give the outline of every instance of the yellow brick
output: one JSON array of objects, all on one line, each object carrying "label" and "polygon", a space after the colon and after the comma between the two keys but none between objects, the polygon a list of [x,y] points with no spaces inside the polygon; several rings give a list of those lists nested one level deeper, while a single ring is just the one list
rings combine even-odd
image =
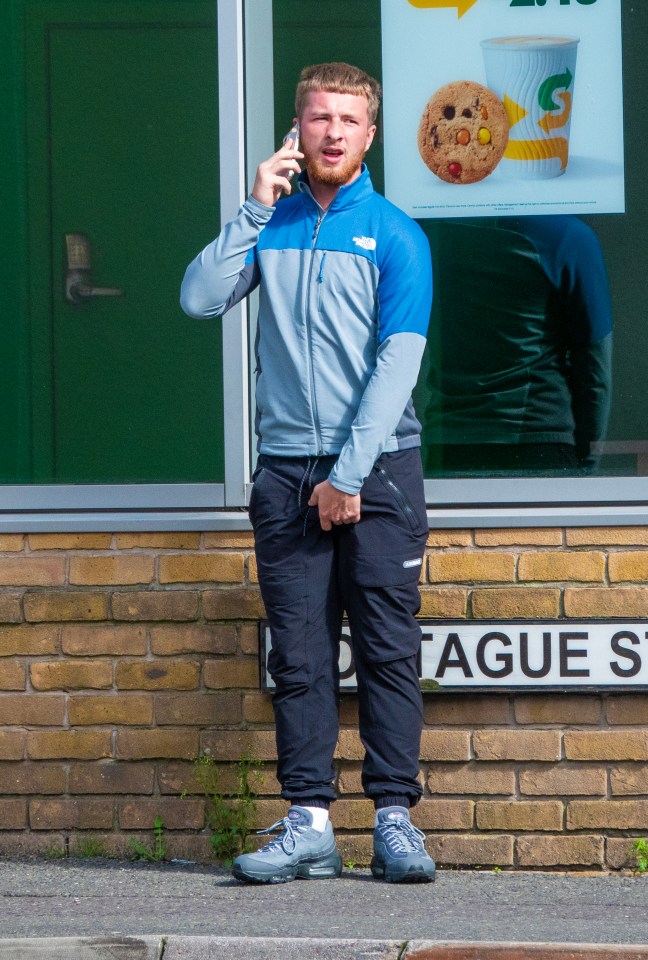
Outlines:
[{"label": "yellow brick", "polygon": [[0,626],[0,656],[18,655],[29,656],[39,656],[58,653],[59,643],[59,627],[45,626],[19,625],[21,626]]},{"label": "yellow brick", "polygon": [[274,731],[270,730],[240,731],[210,731],[203,734],[201,740],[202,749],[216,760],[230,761],[237,762],[248,750],[252,756],[263,761],[276,761],[277,757]]},{"label": "yellow brick", "polygon": [[636,764],[624,764],[618,767],[614,768],[610,771],[610,786],[612,795],[643,795],[648,794],[648,765]]},{"label": "yellow brick", "polygon": [[480,529],[475,531],[475,544],[479,546],[492,547],[496,546],[519,545],[558,546],[562,545],[563,539],[562,529],[554,528],[503,528],[501,529]]},{"label": "yellow brick", "polygon": [[508,698],[496,695],[485,695],[455,696],[444,693],[435,695],[431,694],[425,697],[424,704],[424,715],[426,724],[452,724],[473,727],[478,725],[502,723],[509,723],[511,718],[510,706]]},{"label": "yellow brick", "polygon": [[47,533],[39,534],[29,534],[28,541],[30,550],[78,550],[83,549],[102,550],[111,548],[112,534],[108,533],[51,534]]},{"label": "yellow brick", "polygon": [[209,694],[201,692],[197,694],[188,693],[158,694],[155,700],[155,717],[158,725],[223,726],[234,726],[239,724],[241,719],[241,695],[229,693]]},{"label": "yellow brick", "polygon": [[512,801],[477,801],[476,806],[476,823],[479,830],[537,830],[558,831],[562,830],[563,804],[558,800],[546,801],[531,801],[516,800]]},{"label": "yellow brick", "polygon": [[19,593],[3,593],[0,597],[0,624],[5,623],[18,623],[22,621],[21,596]]},{"label": "yellow brick", "polygon": [[561,744],[559,731],[519,730],[477,730],[472,737],[476,757],[481,760],[506,760],[555,761],[560,759]]},{"label": "yellow brick", "polygon": [[65,794],[67,775],[64,766],[58,762],[50,763],[29,763],[24,761],[19,763],[0,763],[0,795],[24,794]]},{"label": "yellow brick", "polygon": [[258,576],[258,568],[256,556],[255,554],[250,554],[248,558],[248,578],[249,582],[257,585],[259,581]]},{"label": "yellow brick", "polygon": [[605,767],[594,767],[572,764],[567,766],[564,762],[548,769],[529,768],[521,770],[519,774],[520,782],[520,793],[524,795],[552,796],[575,795],[596,795],[605,796],[607,789],[607,775]]},{"label": "yellow brick", "polygon": [[565,614],[569,617],[576,618],[586,617],[591,618],[615,618],[630,618],[635,617],[644,618],[648,610],[648,587],[628,587],[627,588],[571,589],[566,589],[564,593]]},{"label": "yellow brick", "polygon": [[26,686],[26,673],[25,664],[11,660],[9,661],[0,661],[0,690],[7,691],[25,690]]},{"label": "yellow brick", "polygon": [[358,732],[354,730],[340,730],[335,754],[335,758],[345,760],[358,760],[363,758],[365,752],[359,736]]},{"label": "yellow brick", "polygon": [[200,669],[200,665],[193,661],[144,660],[135,662],[120,662],[116,664],[115,681],[118,690],[189,690],[198,688]]},{"label": "yellow brick", "polygon": [[513,554],[491,551],[482,552],[460,552],[429,555],[429,574],[431,582],[475,582],[510,581],[514,579],[515,565],[515,558]]},{"label": "yellow brick", "polygon": [[575,800],[570,802],[567,807],[567,829],[574,830],[598,828],[607,830],[616,829],[624,830],[633,829],[645,830],[648,819],[648,801],[644,800],[627,801],[623,800],[619,801],[606,799],[598,801],[588,800]]},{"label": "yellow brick", "polygon": [[595,866],[602,865],[604,861],[604,839],[599,836],[575,836],[558,837],[536,836],[518,837],[517,844],[518,863],[524,867],[583,866]]},{"label": "yellow brick", "polygon": [[518,580],[523,581],[580,581],[584,582],[595,581],[603,581],[605,573],[605,554],[594,552],[575,552],[571,553],[546,551],[544,552],[525,552],[520,555],[518,570]]},{"label": "yellow brick", "polygon": [[213,554],[194,554],[188,555],[182,554],[161,556],[159,562],[159,575],[161,583],[201,582],[220,582],[229,583],[242,581],[244,573],[244,558],[242,553],[215,553]]},{"label": "yellow brick", "polygon": [[4,731],[0,730],[0,760],[5,761],[18,761],[23,759],[24,754],[25,734],[19,731]]},{"label": "yellow brick", "polygon": [[29,556],[25,557],[0,558],[0,585],[27,586],[57,586],[65,583],[65,557],[38,557]]},{"label": "yellow brick", "polygon": [[26,594],[24,599],[25,619],[31,622],[54,621],[93,621],[106,619],[108,615],[108,596],[100,593],[64,591],[60,593],[48,594],[42,593]]},{"label": "yellow brick", "polygon": [[116,758],[128,760],[166,758],[191,760],[196,758],[199,754],[199,740],[197,731],[184,729],[180,730],[171,729],[167,730],[153,729],[144,730],[118,729],[116,743]]},{"label": "yellow brick", "polygon": [[428,830],[451,830],[472,829],[474,822],[474,801],[465,799],[425,799],[421,800],[412,811],[412,820],[419,829]]},{"label": "yellow brick", "polygon": [[367,799],[345,799],[343,803],[334,805],[332,812],[332,819],[336,829],[355,830],[369,829],[373,827],[375,815],[373,803]]},{"label": "yellow brick", "polygon": [[496,588],[476,589],[471,592],[472,613],[475,618],[497,619],[534,618],[557,618],[560,613],[560,590],[541,588],[519,588]]},{"label": "yellow brick", "polygon": [[6,534],[0,536],[0,552],[19,552],[23,550],[24,544],[24,539],[22,534]]},{"label": "yellow brick", "polygon": [[32,663],[30,668],[31,682],[34,689],[39,690],[106,689],[112,687],[112,663],[96,660],[87,662],[77,661],[56,661]]},{"label": "yellow brick", "polygon": [[111,625],[79,624],[73,624],[62,627],[61,643],[63,652],[72,656],[92,656],[111,655],[115,656],[126,655],[132,656],[143,655],[147,652],[147,639],[145,627],[137,625],[125,625],[115,626]]},{"label": "yellow brick", "polygon": [[566,541],[568,545],[579,546],[620,545],[648,545],[648,527],[634,526],[611,526],[609,527],[582,527],[567,529],[566,534]]},{"label": "yellow brick", "polygon": [[151,644],[151,650],[154,655],[169,656],[191,653],[207,653],[215,655],[224,655],[236,653],[238,640],[236,626],[232,624],[191,624],[154,626],[150,628]]},{"label": "yellow brick", "polygon": [[579,731],[565,732],[564,737],[565,756],[571,760],[592,760],[627,761],[648,760],[648,732],[644,730],[618,731],[599,730],[595,732],[583,732]]},{"label": "yellow brick", "polygon": [[443,761],[467,761],[470,757],[470,735],[468,731],[450,730],[435,731],[429,730],[424,730],[421,737],[420,758],[424,760]]},{"label": "yellow brick", "polygon": [[206,687],[215,689],[234,688],[256,688],[259,684],[259,670],[258,661],[251,659],[240,660],[229,659],[225,660],[211,660],[205,663],[203,673],[203,679]]},{"label": "yellow brick", "polygon": [[236,620],[247,619],[257,620],[265,618],[265,611],[259,590],[255,588],[246,588],[240,589],[224,588],[220,590],[206,591],[202,594],[203,604],[203,612],[206,619],[215,620]]},{"label": "yellow brick", "polygon": [[601,719],[601,700],[597,697],[555,694],[557,695],[527,696],[519,696],[515,702],[515,718],[518,723],[525,724],[559,724],[574,725],[599,724]]},{"label": "yellow brick", "polygon": [[510,795],[515,793],[515,768],[506,765],[470,763],[472,764],[434,764],[428,776],[427,783],[430,793],[447,794],[495,794]]},{"label": "yellow brick", "polygon": [[113,824],[113,799],[87,798],[76,799],[31,799],[29,806],[29,816],[30,826],[33,830],[74,829],[111,829]]},{"label": "yellow brick", "polygon": [[[140,762],[132,763],[109,761],[98,764],[93,762],[85,763],[73,763],[70,767],[70,781],[69,792],[73,794],[153,794],[155,782],[155,765]],[[55,792],[64,792],[64,787]],[[180,793],[183,788],[181,787],[175,792]],[[197,787],[194,781],[191,788]]]},{"label": "yellow brick", "polygon": [[437,863],[446,866],[511,866],[514,861],[514,839],[509,836],[470,835],[446,835],[428,837],[426,846]]},{"label": "yellow brick", "polygon": [[200,533],[189,532],[167,533],[160,533],[143,532],[139,533],[122,533],[116,535],[116,545],[118,549],[184,549],[198,549],[200,545]]},{"label": "yellow brick", "polygon": [[98,557],[70,557],[70,567],[69,582],[74,585],[126,585],[150,583],[154,576],[154,559],[149,556],[102,556]]},{"label": "yellow brick", "polygon": [[63,724],[65,719],[65,697],[24,693],[11,695],[7,694],[0,696],[0,724],[11,726],[23,725],[28,726],[59,726]]},{"label": "yellow brick", "polygon": [[258,655],[259,643],[259,629],[257,624],[243,623],[237,627],[238,633],[240,652],[246,655]]},{"label": "yellow brick", "polygon": [[118,804],[118,816],[120,828],[124,830],[152,828],[156,817],[160,815],[166,829],[194,829],[200,829],[204,826],[205,812],[205,802],[197,798],[157,798],[145,799],[140,797],[136,800],[120,800]]},{"label": "yellow brick", "polygon": [[627,552],[611,553],[608,560],[609,577],[611,582],[632,581],[648,581],[648,551],[633,551]]},{"label": "yellow brick", "polygon": [[606,712],[608,724],[621,725],[648,725],[648,698],[642,694],[636,695],[627,694],[618,696],[611,696],[607,699]]},{"label": "yellow brick", "polygon": [[420,616],[434,618],[465,618],[467,609],[468,590],[459,589],[436,589],[422,588],[421,592],[421,605]]},{"label": "yellow brick", "polygon": [[24,830],[27,825],[27,801],[22,799],[0,799],[0,830]]},{"label": "yellow brick", "polygon": [[[112,757],[112,735],[110,731],[91,731],[61,730],[59,731],[30,731],[27,735],[27,745],[28,755],[32,760],[47,759],[72,759],[95,760]],[[151,731],[146,732],[151,735]]]},{"label": "yellow brick", "polygon": [[204,545],[206,549],[217,549],[236,548],[240,549],[253,548],[254,544],[254,537],[252,531],[213,531],[204,533]]},{"label": "yellow brick", "polygon": [[472,533],[468,530],[440,530],[430,530],[427,542],[427,546],[432,548],[455,547],[466,547],[472,545]]},{"label": "yellow brick", "polygon": [[151,725],[153,721],[153,699],[151,695],[128,695],[82,696],[73,696],[68,699],[68,713],[69,721],[72,726],[103,725]]},{"label": "yellow brick", "polygon": [[159,591],[134,591],[114,594],[112,598],[113,619],[129,621],[179,621],[194,620],[198,613],[198,594],[194,591],[179,590]]}]

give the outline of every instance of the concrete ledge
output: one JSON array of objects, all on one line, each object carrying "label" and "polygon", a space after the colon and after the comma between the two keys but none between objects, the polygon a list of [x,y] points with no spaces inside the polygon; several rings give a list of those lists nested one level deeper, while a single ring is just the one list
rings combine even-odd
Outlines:
[{"label": "concrete ledge", "polygon": [[164,940],[163,936],[125,937],[117,937],[67,938],[21,938],[0,940],[0,960],[161,960],[163,952]]},{"label": "concrete ledge", "polygon": [[403,947],[403,942],[391,941],[350,939],[241,937],[228,938],[206,937],[178,937],[169,938],[164,954],[164,960],[225,960],[230,957],[239,960],[399,960]]}]

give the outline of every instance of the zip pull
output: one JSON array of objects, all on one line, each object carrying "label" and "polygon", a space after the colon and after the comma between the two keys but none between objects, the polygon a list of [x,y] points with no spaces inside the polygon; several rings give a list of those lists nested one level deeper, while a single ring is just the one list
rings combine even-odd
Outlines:
[{"label": "zip pull", "polygon": [[321,260],[319,272],[318,277],[318,282],[321,284],[324,280],[323,272],[324,274],[324,265],[327,254],[328,253],[324,252]]}]

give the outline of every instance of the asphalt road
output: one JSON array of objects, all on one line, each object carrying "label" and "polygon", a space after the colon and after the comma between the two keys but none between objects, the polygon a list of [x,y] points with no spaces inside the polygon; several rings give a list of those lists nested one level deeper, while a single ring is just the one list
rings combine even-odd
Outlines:
[{"label": "asphalt road", "polygon": [[73,937],[175,935],[205,937],[283,937],[356,938],[372,940],[499,941],[631,944],[648,944],[648,879],[640,876],[440,871],[434,885],[390,885],[375,881],[367,870],[345,871],[340,879],[266,886],[241,885],[222,869],[173,863],[156,866],[104,860],[0,860],[0,939],[22,937]]}]

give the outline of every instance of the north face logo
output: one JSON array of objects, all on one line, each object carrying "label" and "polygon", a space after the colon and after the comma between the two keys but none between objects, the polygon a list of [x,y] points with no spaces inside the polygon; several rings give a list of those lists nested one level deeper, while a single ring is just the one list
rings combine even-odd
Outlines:
[{"label": "north face logo", "polygon": [[376,240],[373,238],[366,237],[354,237],[353,242],[360,247],[367,250],[376,250]]}]

